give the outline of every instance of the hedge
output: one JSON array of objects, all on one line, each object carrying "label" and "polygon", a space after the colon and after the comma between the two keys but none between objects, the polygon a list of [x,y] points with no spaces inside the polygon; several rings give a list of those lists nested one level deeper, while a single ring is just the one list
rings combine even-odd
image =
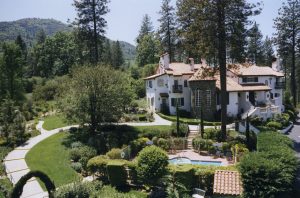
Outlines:
[{"label": "hedge", "polygon": [[216,170],[236,170],[236,166],[215,166],[197,165],[185,164],[183,165],[169,165],[170,172],[172,173],[172,172],[177,174],[178,181],[184,185],[188,190],[190,190],[194,188],[199,188],[199,186],[206,191],[206,195],[212,195],[213,191],[214,174]]},{"label": "hedge", "polygon": [[[191,125],[199,125],[200,121],[201,120],[186,118],[187,119],[181,118],[178,120],[183,123],[185,123]],[[174,122],[178,121],[176,119],[176,117],[170,116],[165,115],[161,113],[158,113],[159,116],[165,119],[170,121]],[[204,125],[207,126],[212,126],[221,125],[221,122],[214,122],[204,121]]]},{"label": "hedge", "polygon": [[107,164],[107,172],[109,181],[112,186],[121,187],[126,185],[127,177],[127,172],[125,168],[125,162],[117,161],[109,161]]},{"label": "hedge", "polygon": [[106,166],[108,162],[108,157],[106,156],[101,155],[90,159],[87,164],[87,168],[90,173],[94,174],[98,173],[103,179],[107,179],[107,173]]},{"label": "hedge", "polygon": [[195,169],[191,166],[178,166],[172,170],[173,176],[175,177],[175,181],[179,182],[180,184],[184,185],[187,190],[187,191],[191,191],[195,183]]},{"label": "hedge", "polygon": [[293,184],[298,166],[298,161],[293,150],[293,142],[287,137],[277,132],[261,132],[258,136],[257,152],[248,154],[243,157],[240,163],[239,167],[241,174],[243,182],[244,190],[244,195],[246,198],[255,197],[260,197],[264,198],[271,197],[276,197],[282,194],[287,194],[291,192],[293,188]]}]

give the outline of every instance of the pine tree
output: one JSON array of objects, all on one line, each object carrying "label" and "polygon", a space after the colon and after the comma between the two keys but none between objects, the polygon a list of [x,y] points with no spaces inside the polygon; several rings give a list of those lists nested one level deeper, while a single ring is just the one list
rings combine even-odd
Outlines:
[{"label": "pine tree", "polygon": [[161,16],[161,18],[157,20],[160,22],[160,26],[158,31],[160,35],[161,42],[164,49],[164,50],[168,52],[170,56],[170,61],[173,61],[174,59],[174,52],[175,32],[175,18],[174,7],[170,5],[171,0],[163,0],[163,3],[161,9],[159,13]]},{"label": "pine tree", "polygon": [[271,67],[272,65],[273,60],[274,56],[273,43],[271,39],[270,40],[268,36],[267,35],[263,43],[263,51],[264,61],[264,65]]},{"label": "pine tree", "polygon": [[117,41],[113,43],[112,52],[112,66],[117,69],[121,67],[124,63],[123,53],[121,48],[120,43],[121,42]]},{"label": "pine tree", "polygon": [[82,33],[81,35],[82,39],[87,41],[88,45],[90,46],[91,60],[92,63],[97,64],[99,61],[99,51],[103,51],[98,49],[102,46],[103,36],[105,32],[104,27],[106,27],[107,22],[103,17],[103,15],[107,14],[109,10],[107,6],[108,0],[74,0],[74,5],[77,12],[77,17],[75,20],[74,24],[77,25]]},{"label": "pine tree", "polygon": [[251,62],[258,65],[262,65],[264,64],[263,47],[263,43],[262,39],[263,37],[261,31],[260,31],[258,26],[255,21],[253,26],[249,31],[248,53],[248,57],[250,61]]},{"label": "pine tree", "polygon": [[112,65],[112,51],[110,41],[111,40],[107,39],[106,38],[104,48],[103,59],[103,63],[107,65]]},{"label": "pine tree", "polygon": [[46,38],[47,37],[45,32],[44,29],[40,29],[36,34],[36,38],[37,44],[43,44],[45,42]]},{"label": "pine tree", "polygon": [[144,15],[144,16],[142,20],[142,24],[141,27],[139,31],[139,34],[136,40],[137,40],[137,43],[140,43],[140,40],[146,35],[150,35],[148,34],[153,33],[153,27],[150,16],[148,14]]},{"label": "pine tree", "polygon": [[282,7],[279,9],[278,16],[275,20],[275,26],[277,30],[276,37],[276,43],[278,47],[278,51],[280,55],[284,59],[284,63],[291,62],[290,71],[291,75],[290,80],[290,88],[293,99],[294,106],[298,105],[297,104],[297,97],[296,74],[296,45],[297,40],[300,36],[300,0],[287,0],[287,4],[283,3]]}]

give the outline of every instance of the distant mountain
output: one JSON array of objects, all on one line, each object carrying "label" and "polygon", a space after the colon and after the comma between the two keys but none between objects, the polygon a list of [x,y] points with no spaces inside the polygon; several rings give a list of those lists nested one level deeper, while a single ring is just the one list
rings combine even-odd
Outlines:
[{"label": "distant mountain", "polygon": [[72,28],[65,24],[59,21],[52,19],[27,18],[23,19],[21,19],[16,21],[6,22],[0,22],[0,42],[7,41],[14,41],[19,34],[20,34],[26,43],[28,44],[33,42],[36,36],[36,33],[42,29],[44,30],[47,36],[51,36],[57,32],[62,31],[70,31],[73,29]]},{"label": "distant mountain", "polygon": [[[21,35],[25,42],[29,45],[33,43],[36,37],[37,32],[43,29],[47,36],[51,36],[60,31],[68,31],[66,32],[72,31],[72,27],[71,27],[66,24],[56,20],[52,19],[29,18],[26,18],[15,21],[7,22],[0,22],[0,43],[6,41],[14,41],[19,34]],[[120,41],[121,46],[125,59],[129,60],[133,60],[135,57],[136,51],[134,46],[124,41]]]}]

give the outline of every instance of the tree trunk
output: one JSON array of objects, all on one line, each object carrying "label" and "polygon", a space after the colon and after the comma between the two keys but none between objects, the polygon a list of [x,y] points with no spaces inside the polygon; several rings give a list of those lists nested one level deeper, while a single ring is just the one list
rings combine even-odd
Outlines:
[{"label": "tree trunk", "polygon": [[221,94],[221,123],[222,139],[225,140],[226,138],[226,128],[227,108],[227,96],[226,75],[226,41],[225,20],[225,2],[222,0],[218,0],[217,2],[217,6],[218,26],[218,38],[219,42],[218,57],[220,69],[220,74]]},{"label": "tree trunk", "polygon": [[93,7],[92,5],[93,13],[93,28],[94,44],[94,60],[95,62],[93,63],[97,64],[99,60],[98,55],[98,40],[97,31],[96,16],[96,10],[95,6],[96,8],[95,0],[93,0]]}]

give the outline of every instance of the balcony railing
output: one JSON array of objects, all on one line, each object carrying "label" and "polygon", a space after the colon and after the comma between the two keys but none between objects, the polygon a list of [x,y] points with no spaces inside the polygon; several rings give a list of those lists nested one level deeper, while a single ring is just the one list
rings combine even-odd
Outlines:
[{"label": "balcony railing", "polygon": [[275,89],[284,89],[285,87],[285,82],[276,82],[275,85]]},{"label": "balcony railing", "polygon": [[182,93],[183,91],[183,86],[181,85],[173,85],[172,89],[173,87],[173,93]]}]

